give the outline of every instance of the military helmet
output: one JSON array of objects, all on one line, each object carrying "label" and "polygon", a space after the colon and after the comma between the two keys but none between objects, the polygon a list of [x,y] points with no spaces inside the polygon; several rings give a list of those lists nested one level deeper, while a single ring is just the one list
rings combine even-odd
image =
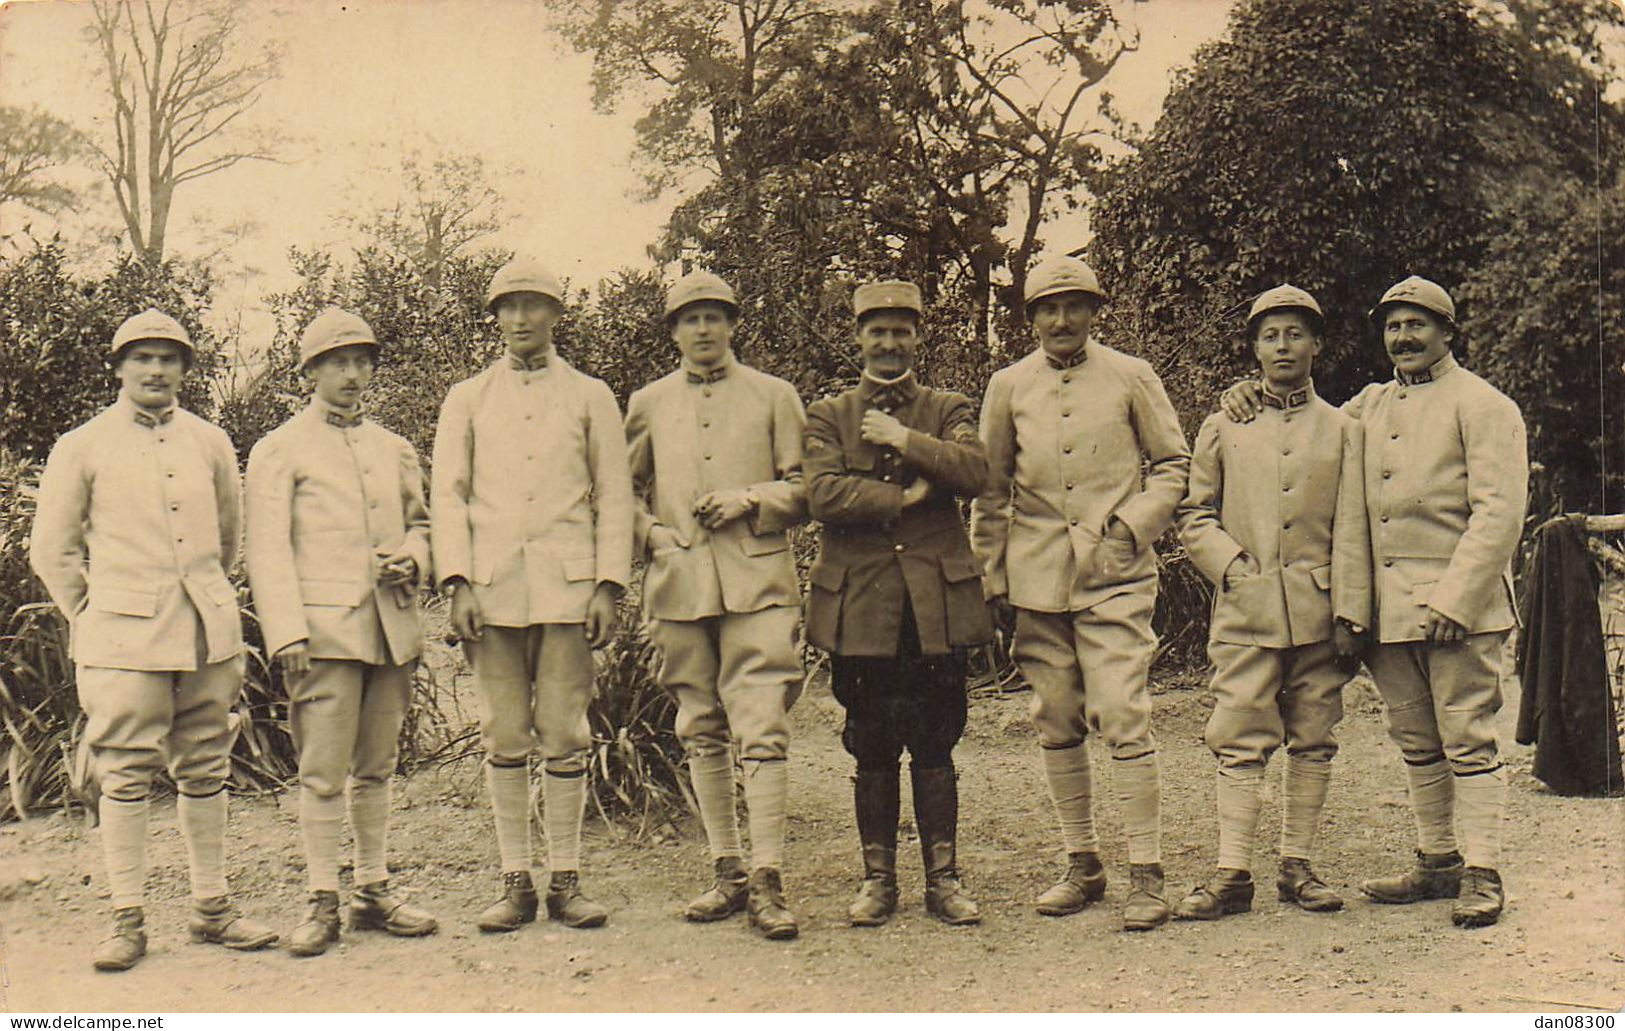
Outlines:
[{"label": "military helmet", "polygon": [[1409,304],[1443,317],[1453,330],[1456,325],[1455,305],[1448,292],[1438,284],[1413,274],[1390,287],[1369,313],[1371,319],[1380,322],[1388,308],[1397,304]]},{"label": "military helmet", "polygon": [[854,316],[860,320],[867,313],[879,310],[901,310],[910,311],[923,318],[924,310],[921,292],[915,284],[901,280],[882,280],[862,284],[855,289],[853,295]]},{"label": "military helmet", "polygon": [[301,336],[299,344],[300,369],[305,369],[321,355],[344,346],[359,344],[370,345],[376,353],[380,348],[375,336],[368,324],[359,316],[337,307],[328,307],[308,324]]},{"label": "military helmet", "polygon": [[1248,335],[1252,335],[1260,318],[1264,315],[1274,311],[1299,310],[1310,313],[1317,334],[1324,325],[1324,313],[1315,298],[1306,291],[1290,284],[1282,284],[1258,294],[1250,309],[1247,318]]},{"label": "military helmet", "polygon": [[1099,303],[1104,303],[1109,297],[1101,288],[1096,274],[1090,266],[1078,258],[1067,256],[1057,256],[1041,261],[1028,271],[1024,294],[1024,307],[1029,310],[1034,302],[1045,297],[1068,292],[1081,292],[1094,296]]},{"label": "military helmet", "polygon": [[487,310],[494,313],[497,301],[506,294],[522,292],[535,292],[551,298],[562,306],[564,302],[564,290],[561,280],[540,262],[532,258],[516,257],[500,268],[493,276],[486,295]]},{"label": "military helmet", "polygon": [[155,308],[148,309],[123,321],[116,330],[109,349],[110,357],[115,360],[125,347],[138,342],[149,340],[171,341],[182,346],[189,362],[195,355],[195,348],[186,330],[178,321]]},{"label": "military helmet", "polygon": [[720,277],[706,270],[693,270],[673,283],[666,293],[664,317],[669,320],[685,306],[702,301],[711,301],[724,305],[736,318],[740,308],[733,288]]}]

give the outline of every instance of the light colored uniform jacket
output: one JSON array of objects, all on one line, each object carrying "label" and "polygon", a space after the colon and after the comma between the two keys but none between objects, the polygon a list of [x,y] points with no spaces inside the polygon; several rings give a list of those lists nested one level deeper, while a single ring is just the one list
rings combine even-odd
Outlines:
[{"label": "light colored uniform jacket", "polygon": [[[626,427],[633,485],[637,498],[635,548],[644,552],[653,525],[672,527],[691,546],[664,549],[649,556],[643,598],[646,611],[655,619],[687,620],[801,604],[794,562],[785,530],[807,519],[806,493],[802,480],[802,434],[806,415],[791,384],[729,359],[708,378],[680,369],[636,391],[629,400]],[[754,515],[727,524],[714,533],[701,526],[692,511],[695,500],[712,490],[753,488],[761,501]]]},{"label": "light colored uniform jacket", "polygon": [[597,582],[625,585],[629,581],[634,510],[623,427],[615,398],[606,384],[575,369],[554,353],[543,370],[525,371],[514,367],[508,357],[451,389],[442,407],[434,447],[430,506],[435,576],[441,584],[460,576],[472,584],[487,624],[506,627],[583,622]]},{"label": "light colored uniform jacket", "polygon": [[1365,489],[1375,568],[1377,624],[1381,643],[1422,640],[1429,606],[1475,633],[1507,631],[1516,624],[1509,564],[1518,547],[1527,500],[1528,466],[1525,425],[1515,403],[1447,355],[1431,368],[1431,382],[1404,384],[1396,380],[1368,386],[1343,408],[1364,423],[1366,444]]},{"label": "light colored uniform jacket", "polygon": [[[1041,348],[992,375],[987,388],[979,426],[990,466],[987,487],[972,505],[971,541],[985,568],[988,596],[1007,595],[1014,606],[1044,612],[1082,611],[1113,595],[1156,588],[1153,542],[1167,528],[1187,486],[1189,452],[1176,414],[1150,364],[1090,340],[1077,363],[1059,369]],[[1135,545],[1103,538],[1108,520],[1115,515],[1134,533]],[[1142,454],[1150,461],[1142,476]]]},{"label": "light colored uniform jacket", "polygon": [[[1219,412],[1203,423],[1193,452],[1189,486],[1179,513],[1180,537],[1193,563],[1216,587],[1210,635],[1214,641],[1274,648],[1296,647],[1330,640],[1335,616],[1363,628],[1370,624],[1371,564],[1364,498],[1363,436],[1360,424],[1319,398],[1310,387],[1283,400],[1266,394],[1266,406],[1254,422],[1237,424]],[[1259,562],[1261,573],[1224,585],[1224,572],[1243,551]]]},{"label": "light colored uniform jacket", "polygon": [[404,587],[379,586],[377,560],[404,548],[416,561],[420,576],[429,574],[429,524],[421,467],[409,441],[368,420],[349,428],[329,421],[332,409],[317,398],[309,406],[260,440],[251,451],[248,466],[246,564],[269,655],[292,643],[306,640],[311,657],[399,665],[421,654],[422,632],[414,594]]},{"label": "light colored uniform jacket", "polygon": [[226,576],[237,555],[242,516],[236,458],[229,437],[217,427],[177,406],[168,421],[149,425],[139,407],[122,395],[115,404],[62,437],[53,448],[40,486],[30,551],[31,564],[72,627],[72,656],[79,665],[143,671],[188,671],[197,669],[200,649],[209,665],[235,657],[243,647],[236,592]]}]

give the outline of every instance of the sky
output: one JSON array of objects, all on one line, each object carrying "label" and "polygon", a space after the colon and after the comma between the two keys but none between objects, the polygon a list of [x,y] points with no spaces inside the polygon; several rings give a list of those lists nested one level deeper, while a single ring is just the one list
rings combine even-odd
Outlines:
[{"label": "sky", "polygon": [[[537,255],[577,284],[590,285],[622,266],[640,265],[678,196],[642,201],[633,150],[637,103],[606,115],[591,106],[591,58],[575,53],[549,29],[549,4],[539,0],[259,0],[245,29],[245,42],[259,47],[274,39],[283,51],[280,78],[267,85],[244,130],[276,132],[278,162],[249,162],[181,187],[170,224],[171,254],[214,253],[223,282],[216,307],[246,310],[250,322],[264,322],[262,295],[295,284],[286,256],[289,246],[345,248],[353,239],[339,218],[395,197],[401,154],[411,148],[481,156],[510,211],[501,233],[484,242]],[[0,7],[0,104],[42,107],[93,134],[108,129],[98,55],[84,37],[89,5],[61,0],[12,0]],[[1187,63],[1197,46],[1222,34],[1231,0],[1123,0],[1120,19],[1140,32],[1140,50],[1125,57],[1106,81],[1125,116],[1149,129],[1166,95],[1172,70]],[[95,215],[66,223],[67,230],[117,232],[110,196],[104,192]]]}]

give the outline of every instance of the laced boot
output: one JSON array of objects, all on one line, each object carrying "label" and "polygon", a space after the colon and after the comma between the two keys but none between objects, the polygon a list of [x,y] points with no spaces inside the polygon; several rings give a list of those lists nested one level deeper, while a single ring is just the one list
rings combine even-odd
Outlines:
[{"label": "laced boot", "polygon": [[1068,868],[1062,880],[1041,894],[1035,903],[1039,914],[1050,916],[1063,916],[1079,912],[1089,904],[1104,899],[1107,879],[1097,852],[1078,852],[1069,854]]},{"label": "laced boot", "polygon": [[585,896],[580,890],[578,872],[572,870],[552,872],[546,900],[546,907],[549,919],[560,922],[571,928],[594,928],[602,926],[607,920],[608,914],[607,908]]},{"label": "laced boot", "polygon": [[356,890],[349,905],[349,925],[352,930],[382,930],[397,937],[419,937],[434,933],[439,925],[436,918],[423,909],[411,905],[401,896],[393,892],[387,879],[360,886]]},{"label": "laced boot", "polygon": [[1392,876],[1365,880],[1361,885],[1361,891],[1375,901],[1388,904],[1404,904],[1427,900],[1457,897],[1460,891],[1464,867],[1460,853],[1454,851],[1443,854],[1428,854],[1418,850],[1416,865],[1407,872]]},{"label": "laced boot", "polygon": [[748,892],[747,885],[748,878],[742,860],[736,856],[723,856],[715,860],[715,881],[712,887],[689,903],[684,912],[685,919],[692,922],[710,922],[722,920],[745,909]]},{"label": "laced boot", "polygon": [[1296,857],[1286,857],[1281,860],[1277,886],[1279,900],[1294,904],[1307,911],[1314,912],[1332,912],[1343,908],[1343,899],[1315,874],[1308,860]]},{"label": "laced boot", "polygon": [[477,921],[480,930],[486,932],[509,932],[517,930],[524,924],[532,922],[538,917],[539,900],[529,871],[511,871],[503,873],[502,878],[504,893],[502,898],[482,912]]},{"label": "laced boot", "polygon": [[748,883],[748,908],[750,924],[759,933],[770,940],[787,940],[796,938],[800,932],[798,922],[783,900],[780,870],[769,867],[759,867],[750,875]]},{"label": "laced boot", "polygon": [[1250,911],[1254,895],[1254,884],[1249,871],[1221,868],[1208,882],[1195,888],[1183,899],[1174,905],[1172,912],[1174,918],[1182,920],[1217,920],[1221,917]]},{"label": "laced boot", "polygon": [[926,879],[925,904],[929,913],[949,925],[969,925],[981,922],[978,906],[964,891],[958,875],[956,860],[957,816],[958,804],[956,771],[951,767],[922,767],[910,765],[917,827],[920,834],[921,850]]},{"label": "laced boot", "polygon": [[288,941],[288,951],[294,955],[305,957],[321,955],[340,938],[339,901],[337,892],[329,890],[317,890],[310,894],[308,911],[305,921],[295,928]]},{"label": "laced boot", "polygon": [[132,968],[146,953],[147,939],[144,929],[144,911],[140,906],[114,910],[112,933],[99,944],[94,954],[93,963],[95,969],[103,971],[123,971]]},{"label": "laced boot", "polygon": [[865,876],[848,911],[851,926],[879,926],[885,924],[896,910],[898,899],[896,872],[896,841],[899,810],[899,772],[896,765],[885,769],[867,769],[860,767],[854,779],[854,804],[862,848]]},{"label": "laced boot", "polygon": [[231,949],[243,951],[257,950],[273,944],[278,940],[278,934],[266,924],[242,915],[226,896],[197,900],[187,928],[192,942],[219,944]]},{"label": "laced boot", "polygon": [[1148,864],[1130,864],[1130,890],[1123,909],[1123,930],[1134,931],[1154,929],[1164,923],[1170,918],[1170,910],[1166,900],[1164,874],[1160,863]]},{"label": "laced boot", "polygon": [[1482,867],[1466,867],[1461,876],[1458,900],[1453,908],[1452,921],[1457,926],[1467,928],[1488,926],[1497,922],[1504,908],[1504,891],[1499,873],[1495,870]]}]

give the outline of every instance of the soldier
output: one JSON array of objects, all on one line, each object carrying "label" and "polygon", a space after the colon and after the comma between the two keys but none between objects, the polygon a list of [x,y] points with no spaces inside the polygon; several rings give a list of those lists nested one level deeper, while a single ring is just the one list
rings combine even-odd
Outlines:
[{"label": "soldier", "polygon": [[32,566],[69,622],[78,696],[87,717],[85,735],[100,788],[99,817],[114,911],[113,934],[99,945],[93,960],[97,970],[127,970],[145,955],[144,902],[148,801],[153,779],[166,763],[178,790],[177,817],[187,848],[193,908],[190,939],[249,951],[273,944],[278,935],[264,924],[241,915],[229,900],[223,852],[231,742],[228,713],[241,688],[244,664],[240,616],[227,571],[236,559],[241,517],[236,457],[225,432],[176,405],[177,388],[196,357],[190,338],[180,323],[153,308],[123,321],[113,336],[109,360],[122,386],[117,402],[61,438],[51,452],[39,490],[30,550]]},{"label": "soldier", "polygon": [[[1158,585],[1153,543],[1168,525],[1185,490],[1189,455],[1176,414],[1150,364],[1089,339],[1094,317],[1106,298],[1092,269],[1073,257],[1045,260],[1029,272],[1025,292],[1026,315],[1041,345],[1037,351],[994,374],[988,385],[980,423],[990,468],[987,489],[973,504],[972,537],[987,573],[990,604],[1001,627],[1014,634],[1013,657],[1034,690],[1033,705],[1046,778],[1069,859],[1065,877],[1036,900],[1039,913],[1066,916],[1104,897],[1106,882],[1093,820],[1092,773],[1084,738],[1090,730],[1102,737],[1112,756],[1113,776],[1127,831],[1131,886],[1122,915],[1125,930],[1159,927],[1169,916],[1160,859],[1160,786],[1147,677],[1156,642],[1150,623]],[[1142,478],[1142,454],[1150,463]]]},{"label": "soldier", "polygon": [[454,386],[443,404],[435,441],[431,489],[432,544],[436,576],[452,598],[452,629],[466,642],[482,707],[481,729],[505,892],[477,921],[482,931],[512,931],[535,919],[539,902],[530,876],[529,761],[534,733],[542,749],[544,822],[551,874],[546,903],[548,917],[572,927],[598,927],[607,920],[607,909],[581,894],[578,872],[590,734],[586,717],[595,673],[590,649],[606,645],[615,629],[617,601],[630,574],[633,507],[621,415],[607,385],[570,367],[553,349],[553,329],[563,312],[563,287],[553,274],[531,259],[517,258],[497,271],[486,294],[507,351],[492,367]]},{"label": "soldier", "polygon": [[[1342,409],[1365,425],[1365,495],[1373,556],[1377,644],[1366,660],[1385,703],[1389,732],[1403,754],[1418,838],[1418,858],[1411,871],[1365,881],[1360,890],[1378,902],[1399,903],[1457,897],[1451,919],[1460,927],[1495,924],[1505,903],[1498,867],[1506,787],[1493,720],[1502,703],[1499,679],[1502,646],[1516,620],[1510,574],[1527,500],[1528,461],[1524,422],[1514,402],[1455,361],[1450,348],[1458,333],[1453,300],[1440,285],[1413,275],[1389,288],[1371,313],[1396,372],[1393,381],[1369,385]],[[1245,419],[1258,409],[1256,384],[1240,384],[1225,393],[1225,410],[1234,418]]]},{"label": "soldier", "polygon": [[853,792],[866,876],[848,913],[853,926],[883,925],[897,906],[896,837],[899,808],[899,759],[905,747],[910,752],[914,807],[926,877],[927,911],[950,925],[979,922],[978,907],[961,888],[956,865],[958,797],[952,751],[967,723],[964,649],[989,642],[992,630],[983,600],[979,567],[969,547],[956,499],[977,494],[986,479],[986,461],[975,432],[973,404],[960,394],[923,387],[912,374],[923,310],[919,289],[909,282],[887,281],[864,284],[855,290],[856,337],[865,366],[858,386],[808,409],[805,463],[810,514],[824,523],[820,554],[811,571],[806,633],[810,642],[831,654],[832,690],[847,712],[842,743],[858,763]]},{"label": "soldier", "polygon": [[309,406],[260,440],[249,455],[246,561],[268,655],[274,656],[288,688],[291,730],[299,752],[300,816],[310,895],[309,916],[291,935],[288,950],[299,956],[317,956],[339,938],[339,844],[346,790],[354,850],[354,893],[348,910],[351,929],[380,929],[406,938],[434,933],[437,921],[390,891],[386,854],[390,783],[422,639],[415,587],[429,565],[429,520],[420,465],[411,443],[366,418],[362,403],[380,348],[368,324],[350,312],[331,307],[309,323],[300,340],[300,368],[315,390]]},{"label": "soldier", "polygon": [[1209,641],[1216,704],[1206,727],[1206,741],[1218,761],[1217,798],[1219,829],[1218,872],[1172,908],[1175,918],[1209,920],[1250,909],[1254,890],[1250,870],[1266,763],[1284,739],[1288,752],[1284,776],[1278,897],[1310,911],[1338,911],[1344,902],[1311,869],[1310,856],[1338,745],[1332,732],[1342,715],[1341,689],[1358,666],[1359,639],[1370,620],[1370,548],[1364,509],[1363,442],[1359,424],[1316,396],[1311,372],[1323,330],[1323,312],[1311,294],[1287,284],[1261,293],[1249,311],[1247,331],[1263,373],[1265,413],[1251,424],[1237,424],[1216,413],[1203,423],[1194,448],[1189,485],[1179,516],[1180,537],[1193,563],[1216,587]]},{"label": "soldier", "polygon": [[[737,362],[730,347],[739,312],[733,288],[714,274],[698,270],[678,280],[666,294],[665,323],[682,356],[679,369],[633,394],[628,403],[627,435],[637,507],[635,547],[649,553],[643,597],[653,640],[662,655],[661,683],[678,702],[677,735],[683,744],[715,868],[715,885],[687,906],[685,918],[699,923],[720,920],[748,906],[751,926],[770,939],[792,939],[799,933],[796,919],[783,902],[781,880],[787,794],[788,708],[799,692],[803,675],[796,638],[801,596],[785,530],[806,520],[806,497],[801,475],[802,406],[792,385]],[[742,860],[730,732],[739,747],[750,827],[751,869],[748,878]]]}]

